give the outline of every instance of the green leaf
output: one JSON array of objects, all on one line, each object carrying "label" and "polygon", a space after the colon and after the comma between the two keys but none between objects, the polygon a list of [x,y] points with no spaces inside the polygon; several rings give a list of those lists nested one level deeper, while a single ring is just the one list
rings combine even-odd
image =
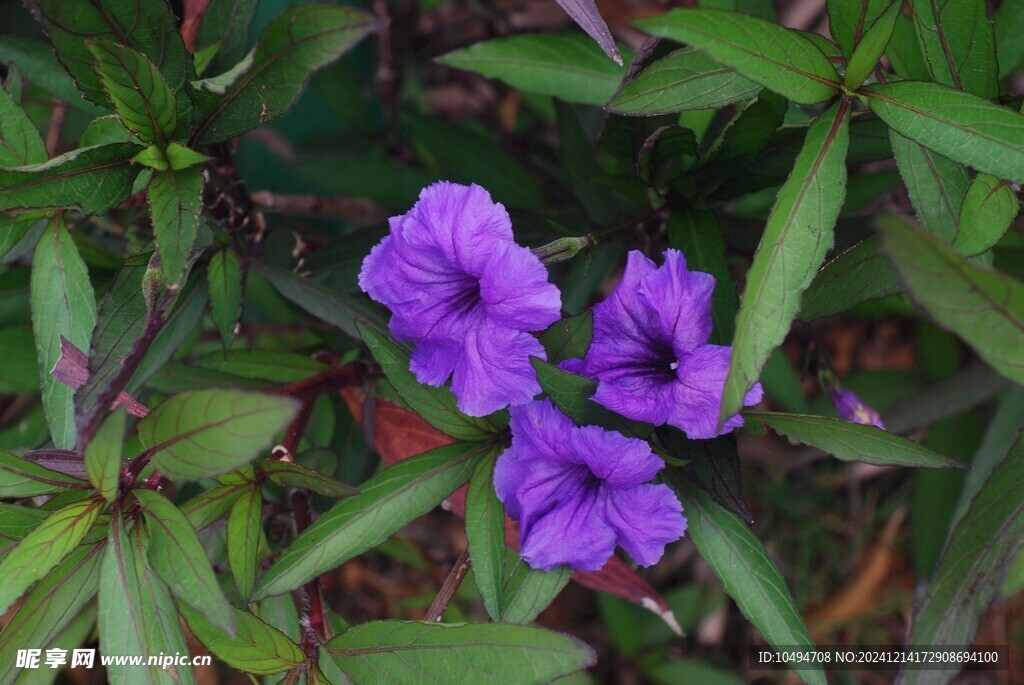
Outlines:
[{"label": "green leaf", "polygon": [[900,174],[918,218],[924,227],[946,242],[952,242],[959,233],[961,208],[970,183],[969,173],[962,165],[890,130],[890,140]]},{"label": "green leaf", "polygon": [[[104,654],[123,655],[150,655],[188,653],[188,647],[179,622],[178,613],[167,588],[148,567],[137,529],[127,533],[121,516],[113,516],[100,571],[98,610],[99,638]],[[107,666],[109,682],[115,685],[158,683],[169,685],[195,682],[192,668],[178,666],[173,671],[154,664],[145,666],[113,665]]]},{"label": "green leaf", "polygon": [[233,250],[226,248],[215,253],[210,262],[207,273],[209,284],[213,320],[220,333],[225,356],[230,349],[235,335],[235,327],[241,313],[242,297],[242,272],[237,255]]},{"label": "green leaf", "polygon": [[[687,535],[743,613],[760,632],[768,643],[776,647],[815,649],[779,571],[760,542],[738,518],[714,502],[708,493],[684,482],[675,473],[670,473],[670,483],[680,494],[687,517]],[[820,665],[809,664],[793,670],[811,685],[825,685],[827,681]]]},{"label": "green leaf", "polygon": [[743,173],[768,143],[774,133],[783,123],[788,103],[773,92],[768,91],[762,93],[736,114],[717,139],[702,157],[700,168],[697,172],[702,194],[711,195],[727,180]]},{"label": "green leaf", "polygon": [[61,0],[29,0],[27,4],[45,29],[60,61],[68,71],[87,100],[103,107],[110,107],[111,103],[99,73],[93,69],[95,61],[88,48],[88,42],[107,40],[139,51],[150,59],[174,92],[180,91],[187,80],[194,79],[193,59],[181,39],[174,16],[165,2],[131,2],[127,0],[100,0],[84,3]]},{"label": "green leaf", "polygon": [[50,373],[61,356],[61,337],[65,338],[80,349],[88,349],[89,339],[96,322],[96,309],[95,298],[86,268],[59,213],[41,237],[33,262],[31,286],[32,309],[44,409],[55,446],[60,449],[74,449],[76,442],[76,434],[73,389],[61,383]]},{"label": "green leaf", "polygon": [[177,171],[207,162],[210,158],[203,154],[172,140],[166,147],[165,153],[170,169]]},{"label": "green leaf", "polygon": [[589,666],[595,662],[595,655],[585,644],[569,636],[540,628],[497,624],[443,624],[393,620],[372,622],[350,628],[330,641],[325,647],[339,666],[357,684],[383,682],[396,683],[421,683],[433,678],[436,682],[455,683],[485,682],[546,683]]},{"label": "green leaf", "polygon": [[998,94],[996,54],[992,23],[988,20],[985,0],[961,0],[939,3],[934,0],[910,0],[914,22],[925,57],[935,81],[941,84],[970,92],[987,99],[995,98]]},{"label": "green leaf", "polygon": [[999,68],[998,79],[1001,80],[1016,70],[1024,59],[1024,42],[1020,41],[1019,37],[1024,29],[1024,4],[1017,2],[1002,2],[993,17],[995,39]]},{"label": "green leaf", "polygon": [[882,216],[877,223],[882,235],[882,246],[912,297],[936,323],[959,336],[999,373],[1018,383],[1024,382],[1024,285],[998,272],[972,264],[953,249],[927,233],[894,216]]},{"label": "green leaf", "polygon": [[232,390],[201,390],[179,394],[165,401],[138,424],[139,440],[157,468],[171,479],[193,480],[223,474],[248,463],[270,444],[275,435],[284,428],[297,412],[299,404],[291,398]]},{"label": "green leaf", "polygon": [[888,260],[878,252],[878,243],[873,235],[843,252],[824,265],[803,295],[799,318],[805,322],[837,314],[865,301],[882,298],[901,292],[902,288]]},{"label": "green leaf", "polygon": [[115,110],[126,127],[138,135],[141,140],[148,143],[170,140],[177,129],[177,101],[171,88],[152,62],[144,55],[128,47],[104,40],[89,41],[86,46],[96,59],[96,70]]},{"label": "green leaf", "polygon": [[179,601],[192,608],[221,629],[230,632],[235,631],[234,610],[226,599],[195,530],[182,511],[161,494],[151,490],[137,489],[134,494],[144,513],[145,529],[149,537],[146,548],[149,565]]},{"label": "green leaf", "polygon": [[715,109],[754,98],[762,90],[760,85],[717,63],[707,55],[693,48],[686,48],[675,51],[652,63],[620,89],[608,103],[606,108],[613,113],[635,116],[650,116],[692,110]]},{"label": "green leaf", "polygon": [[110,414],[97,431],[84,450],[84,463],[90,481],[105,500],[112,501],[117,496],[120,480],[122,453],[127,415],[124,407],[120,407]]},{"label": "green leaf", "polygon": [[41,523],[50,512],[16,504],[0,504],[0,538],[5,542],[16,542],[21,540]]},{"label": "green leaf", "polygon": [[548,362],[556,365],[568,359],[584,357],[590,346],[593,334],[593,313],[591,309],[581,314],[563,319],[554,323],[539,336],[539,340],[544,347]]},{"label": "green leaf", "polygon": [[92,342],[82,348],[91,350],[88,365],[89,377],[85,384],[76,391],[74,396],[76,417],[80,423],[92,417],[101,396],[122,369],[122,362],[129,354],[143,332],[148,314],[143,288],[143,280],[147,267],[123,265],[100,303],[96,326],[92,333]]},{"label": "green leaf", "polygon": [[832,418],[774,412],[755,411],[745,412],[745,416],[769,426],[792,442],[816,447],[845,461],[858,461],[878,465],[891,465],[921,468],[967,468],[961,461],[937,453],[919,444],[875,427]]},{"label": "green leaf", "polygon": [[411,458],[388,468],[360,487],[361,494],[340,501],[301,534],[265,574],[252,597],[253,601],[287,592],[379,544],[410,521],[426,513],[468,480],[477,461],[493,448],[488,445],[461,443],[440,448]]},{"label": "green leaf", "polygon": [[48,157],[41,135],[27,115],[6,90],[0,87],[0,167],[17,167],[41,163],[46,161]]},{"label": "green leaf", "polygon": [[840,46],[844,55],[848,58],[854,53],[855,49],[865,36],[867,31],[876,21],[881,14],[886,11],[892,0],[827,0],[827,10],[829,18],[829,30],[833,38]]},{"label": "green leaf", "polygon": [[26,645],[47,645],[68,625],[77,617],[96,594],[99,581],[99,565],[104,547],[103,543],[89,546],[80,546],[70,552],[58,566],[38,583],[27,595],[0,634],[0,682],[13,682],[24,671],[16,666],[16,657],[18,650],[25,649]]},{"label": "green leaf", "polygon": [[362,338],[356,322],[363,322],[381,332],[388,331],[388,315],[382,308],[366,299],[354,297],[338,291],[327,288],[307,279],[302,278],[289,271],[264,265],[259,262],[254,262],[250,269],[264,278],[285,298],[298,305],[312,315],[327,323],[337,327],[352,337],[358,339]]},{"label": "green leaf", "polygon": [[568,102],[603,106],[615,92],[625,72],[624,67],[609,60],[595,42],[576,34],[560,35],[524,34],[486,41],[440,56],[437,61],[448,66],[478,73],[490,78],[496,78],[522,91],[552,96]]},{"label": "green leaf", "polygon": [[40,164],[0,170],[0,211],[23,208],[78,207],[86,214],[104,213],[115,207],[130,194],[138,168],[131,165],[130,160],[141,147],[130,143],[117,143],[74,150]]},{"label": "green leaf", "polygon": [[534,621],[539,614],[550,605],[570,581],[573,571],[569,566],[560,566],[548,571],[532,568],[514,551],[510,550],[508,555],[512,562],[506,561],[506,565],[509,569],[508,577],[504,581],[502,592],[503,604],[500,617],[501,622],[516,624],[526,624]]},{"label": "green leaf", "polygon": [[279,461],[263,461],[256,464],[266,474],[268,479],[281,486],[302,488],[333,499],[352,496],[360,494],[360,490],[326,475],[294,463]]},{"label": "green leaf", "polygon": [[669,218],[668,239],[672,248],[679,249],[686,257],[689,268],[711,274],[717,279],[712,298],[712,310],[713,328],[711,342],[717,344],[729,344],[733,339],[736,314],[740,306],[734,282],[725,257],[725,245],[717,216],[711,209],[690,208],[685,211],[673,213]]},{"label": "green leaf", "polygon": [[[972,644],[977,633],[980,618],[997,595],[1005,572],[1024,546],[1024,440],[1018,439],[1017,443],[995,469],[973,500],[969,509],[951,533],[934,574],[919,592],[915,608],[911,632],[906,644],[932,646]],[[903,672],[901,682],[913,684],[928,682],[927,672],[908,669]]]},{"label": "green leaf", "polygon": [[902,1],[893,0],[884,12],[871,24],[854,50],[849,60],[844,78],[844,85],[849,89],[853,90],[859,87],[871,74],[878,62],[885,52],[894,32],[896,20],[902,8]]},{"label": "green leaf", "polygon": [[255,48],[242,64],[242,68],[227,79],[208,79],[194,84],[199,121],[191,139],[190,148],[223,141],[253,129],[286,113],[297,100],[310,76],[320,68],[334,61],[377,27],[379,20],[365,11],[349,6],[310,3],[292,7],[273,20],[262,33]]},{"label": "green leaf", "polygon": [[193,528],[198,531],[202,530],[225,516],[233,504],[248,488],[247,484],[219,486],[206,491],[185,502],[181,507],[181,511]]},{"label": "green leaf", "polygon": [[263,535],[262,518],[263,499],[260,489],[251,488],[235,501],[230,510],[227,521],[227,550],[229,562],[236,589],[243,600],[248,600],[255,585],[256,574]]},{"label": "green leaf", "polygon": [[716,61],[733,69],[741,75],[779,93],[792,101],[804,104],[814,104],[826,101],[836,95],[840,85],[835,68],[813,42],[798,32],[765,20],[725,11],[692,9],[676,9],[664,14],[635,21],[636,26],[649,33],[685,43],[703,51]]},{"label": "green leaf", "polygon": [[488,613],[495,622],[502,619],[505,552],[505,512],[494,488],[493,477],[497,454],[482,459],[474,470],[466,497],[465,513],[468,548],[476,584]]},{"label": "green leaf", "polygon": [[130,161],[134,164],[143,166],[158,171],[165,171],[169,169],[169,162],[164,151],[159,145],[154,144],[147,147],[133,157]]},{"label": "green leaf", "polygon": [[7,64],[14,63],[23,77],[56,98],[79,110],[93,115],[104,114],[104,110],[96,107],[83,99],[74,82],[55,56],[53,48],[48,41],[24,39],[6,35],[0,38],[0,62]]},{"label": "green leaf", "polygon": [[280,631],[248,612],[234,609],[234,619],[236,630],[233,636],[211,623],[202,615],[185,606],[180,606],[181,612],[193,634],[215,655],[231,667],[256,675],[270,675],[299,667],[305,660],[305,655],[293,641]]},{"label": "green leaf", "polygon": [[22,498],[62,492],[72,489],[85,489],[88,484],[79,479],[41,466],[4,450],[0,450],[0,498]]},{"label": "green leaf", "polygon": [[960,216],[960,229],[953,244],[962,253],[968,256],[979,255],[992,247],[1003,237],[1020,210],[1020,203],[1012,187],[1007,183],[987,174],[978,174],[968,189],[963,201]]},{"label": "green leaf", "polygon": [[0,564],[0,611],[4,612],[34,583],[44,577],[83,539],[98,518],[103,504],[101,500],[89,499],[68,505],[54,512],[22,540],[18,545]]},{"label": "green leaf", "polygon": [[1010,181],[1024,182],[1024,116],[1009,109],[995,105],[979,97],[937,84],[905,81],[864,87],[858,92],[870,109],[897,132],[953,160]]},{"label": "green leaf", "polygon": [[154,174],[148,189],[154,232],[159,249],[165,281],[169,285],[177,283],[188,261],[190,251],[197,235],[202,202],[203,173],[200,167],[191,167],[180,171],[162,171]]},{"label": "green leaf", "polygon": [[507,415],[500,413],[494,419],[471,417],[461,412],[456,405],[456,398],[448,388],[427,386],[418,382],[410,370],[409,356],[388,336],[373,328],[359,325],[359,330],[378,363],[403,400],[425,420],[439,430],[460,440],[477,441],[491,439],[507,422]]},{"label": "green leaf", "polygon": [[580,426],[596,425],[634,437],[650,435],[654,427],[642,422],[629,420],[607,409],[590,399],[597,387],[596,381],[559,369],[555,366],[534,356],[531,361],[541,387],[559,409]]},{"label": "green leaf", "polygon": [[754,384],[773,349],[782,342],[798,309],[802,292],[807,289],[833,242],[833,229],[845,196],[846,172],[845,162],[849,140],[849,108],[844,101],[835,105],[812,125],[791,174],[779,192],[749,272],[737,320],[729,373],[725,383],[720,424],[742,408],[746,393]]},{"label": "green leaf", "polygon": [[897,17],[893,34],[886,55],[890,61],[896,73],[905,79],[923,81],[931,80],[930,71],[922,50],[913,21],[908,17],[902,14]]},{"label": "green leaf", "polygon": [[79,138],[79,147],[86,147],[114,143],[138,142],[136,136],[126,128],[117,115],[112,114],[99,117],[90,122]]}]

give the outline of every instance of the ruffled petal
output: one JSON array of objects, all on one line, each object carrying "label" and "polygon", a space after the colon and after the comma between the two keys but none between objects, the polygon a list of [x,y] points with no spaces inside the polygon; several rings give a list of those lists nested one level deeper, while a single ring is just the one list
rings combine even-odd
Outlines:
[{"label": "ruffled petal", "polygon": [[417,343],[410,359],[410,369],[420,383],[436,387],[443,385],[452,373],[458,360],[461,349],[458,344],[450,341],[438,341],[424,340]]},{"label": "ruffled petal", "polygon": [[563,497],[547,512],[525,531],[521,526],[522,536],[521,554],[530,566],[548,571],[560,565],[568,565],[576,569],[595,571],[603,567],[614,551],[616,536],[615,532],[604,519],[599,492],[596,488],[578,487]]},{"label": "ruffled petal", "polygon": [[642,368],[629,373],[621,372],[604,376],[612,376],[612,380],[604,380],[599,376],[598,388],[591,399],[606,408],[628,418],[658,425],[666,423],[674,390],[674,383],[671,378],[658,374],[652,374]]},{"label": "ruffled petal", "polygon": [[510,426],[513,438],[512,447],[532,455],[533,459],[546,459],[576,464],[583,464],[584,460],[565,448],[567,437],[577,428],[572,420],[554,406],[550,399],[545,399],[514,407],[510,411]]},{"label": "ruffled petal", "polygon": [[525,331],[536,331],[547,327],[560,318],[561,300],[559,290],[548,281],[548,272],[538,258],[527,249],[507,240],[495,246],[480,282],[480,294],[489,317],[510,328]]},{"label": "ruffled petal", "polygon": [[644,277],[640,284],[639,298],[657,317],[661,337],[671,341],[676,355],[681,355],[707,343],[712,329],[712,296],[715,286],[715,278],[709,274],[687,270],[684,255],[677,250],[670,249],[665,251],[665,261],[662,267]]},{"label": "ruffled petal", "polygon": [[567,436],[563,436],[563,443],[568,436],[569,448],[576,452],[587,465],[594,476],[615,488],[633,487],[651,480],[664,466],[664,462],[652,453],[650,446],[643,440],[628,438],[617,432],[605,430],[596,426],[586,426],[573,431]]},{"label": "ruffled petal", "polygon": [[686,530],[686,520],[682,513],[682,506],[677,496],[667,485],[641,485],[633,488],[612,490],[606,496],[606,517],[609,524],[617,533],[617,541],[641,567],[654,565],[663,555],[665,545],[681,538]]},{"label": "ruffled petal", "polygon": [[[690,439],[709,439],[726,433],[743,424],[742,416],[737,414],[729,418],[719,431],[717,425],[731,354],[731,346],[706,345],[698,348],[682,359],[678,371],[679,382],[674,386],[674,398],[669,415],[668,423],[682,429]],[[749,406],[760,400],[762,393],[760,384],[756,384],[745,396],[745,404]]]},{"label": "ruffled petal", "polygon": [[594,330],[592,344],[586,356],[588,375],[610,371],[621,366],[623,361],[657,359],[660,351],[656,341],[650,336],[657,331],[657,317],[639,297],[641,279],[657,271],[655,264],[637,251],[630,251],[621,281],[609,297],[594,307]]},{"label": "ruffled petal", "polygon": [[541,391],[535,372],[529,360],[530,355],[546,359],[542,346],[535,338],[527,333],[507,329],[484,318],[466,331],[462,352],[455,367],[451,389],[458,399],[458,408],[470,416],[485,416],[510,404],[516,405],[528,402]]}]

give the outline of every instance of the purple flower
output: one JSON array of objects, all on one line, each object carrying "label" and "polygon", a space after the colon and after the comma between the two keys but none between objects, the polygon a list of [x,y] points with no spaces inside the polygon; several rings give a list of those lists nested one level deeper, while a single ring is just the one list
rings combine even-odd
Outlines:
[{"label": "purple flower", "polygon": [[439,182],[425,188],[409,213],[390,219],[390,232],[364,260],[358,282],[363,290],[394,313],[389,327],[397,339],[415,342],[410,368],[420,382],[439,387],[452,377],[451,387],[463,412],[475,416],[484,416],[507,405],[527,403],[541,390],[528,357],[546,358],[542,346],[530,332],[543,329],[560,318],[560,293],[547,279],[547,270],[529,250],[514,243],[509,215],[482,187]]},{"label": "purple flower", "polygon": [[856,394],[849,390],[836,385],[831,385],[828,389],[829,395],[839,415],[845,420],[861,424],[874,426],[882,430],[886,430],[878,412],[864,404]]},{"label": "purple flower", "polygon": [[589,571],[600,570],[612,555],[618,543],[642,566],[651,566],[661,558],[665,545],[680,538],[687,529],[681,503],[667,485],[646,484],[665,466],[645,442],[594,426],[578,427],[546,399],[511,409],[512,444],[497,460],[494,478],[496,491],[510,516],[519,520],[522,557],[534,568],[549,570],[561,565]]},{"label": "purple flower", "polygon": [[[609,297],[594,308],[594,331],[592,343],[584,359],[566,361],[561,368],[599,381],[592,400],[626,417],[659,425],[666,423],[682,429],[690,439],[708,439],[727,432],[744,423],[739,413],[728,419],[720,431],[717,425],[725,381],[729,367],[731,347],[707,344],[712,329],[711,300],[716,281],[712,275],[687,270],[683,253],[672,249],[665,251],[665,264],[660,268],[638,251],[630,251],[622,280]],[[756,384],[745,396],[745,406],[754,404],[762,398],[761,384]]]}]

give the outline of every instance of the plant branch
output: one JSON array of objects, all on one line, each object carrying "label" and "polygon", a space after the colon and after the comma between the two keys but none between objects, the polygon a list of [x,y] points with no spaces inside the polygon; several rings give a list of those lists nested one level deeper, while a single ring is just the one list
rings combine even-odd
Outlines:
[{"label": "plant branch", "polygon": [[468,572],[471,565],[467,547],[460,555],[445,580],[437,596],[424,617],[425,622],[440,622],[445,611]]}]

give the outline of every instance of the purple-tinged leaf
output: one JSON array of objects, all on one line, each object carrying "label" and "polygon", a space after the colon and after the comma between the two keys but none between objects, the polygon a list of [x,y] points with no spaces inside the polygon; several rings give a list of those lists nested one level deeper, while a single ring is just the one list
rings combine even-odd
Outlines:
[{"label": "purple-tinged leaf", "polygon": [[601,16],[594,0],[555,0],[558,4],[601,48],[606,55],[622,66],[623,62],[607,24]]}]

